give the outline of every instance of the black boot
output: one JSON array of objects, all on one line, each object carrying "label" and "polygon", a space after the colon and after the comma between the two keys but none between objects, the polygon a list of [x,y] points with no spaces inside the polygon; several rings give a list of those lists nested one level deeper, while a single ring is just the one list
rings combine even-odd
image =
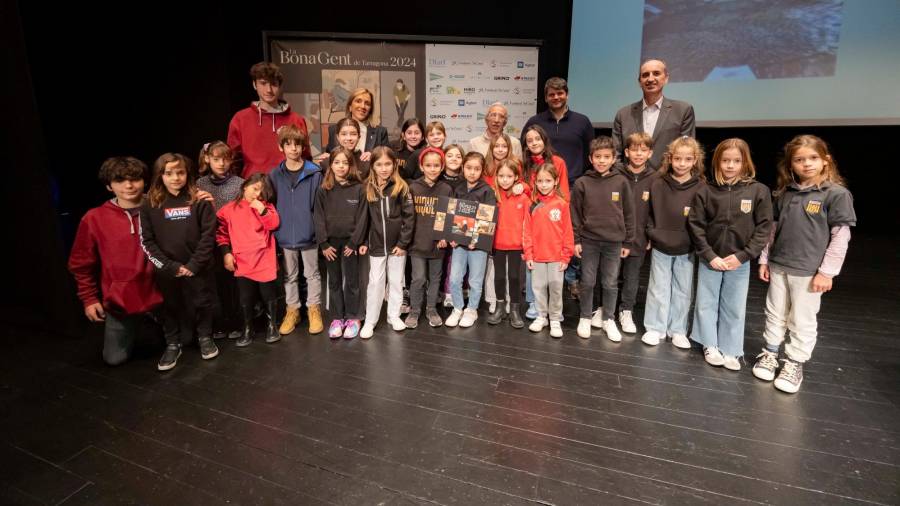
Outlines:
[{"label": "black boot", "polygon": [[504,300],[497,300],[496,303],[494,312],[490,313],[486,319],[487,323],[493,325],[499,324],[507,315],[506,309],[506,305]]},{"label": "black boot", "polygon": [[520,303],[511,303],[510,308],[509,314],[509,318],[510,326],[516,329],[520,329],[524,327],[525,323],[520,313]]},{"label": "black boot", "polygon": [[279,331],[279,325],[277,317],[278,304],[277,301],[271,301],[266,304],[268,315],[268,321],[266,343],[274,343],[280,341],[282,337]]},{"label": "black boot", "polygon": [[254,307],[251,305],[241,305],[241,309],[243,320],[243,326],[244,324],[243,333],[238,338],[235,344],[238,347],[243,347],[247,346],[252,342],[253,336],[253,327]]}]

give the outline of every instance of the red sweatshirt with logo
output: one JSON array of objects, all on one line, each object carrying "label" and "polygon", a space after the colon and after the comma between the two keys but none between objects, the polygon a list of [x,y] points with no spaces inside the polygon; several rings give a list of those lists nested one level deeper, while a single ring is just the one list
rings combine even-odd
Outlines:
[{"label": "red sweatshirt with logo", "polygon": [[574,252],[574,238],[569,204],[562,198],[554,193],[548,196],[541,195],[531,209],[531,226],[530,237],[526,233],[525,252],[525,260],[545,263],[556,262],[568,264]]},{"label": "red sweatshirt with logo", "polygon": [[[227,143],[234,152],[236,160],[242,160],[243,168],[240,175],[245,179],[256,172],[269,173],[285,159],[283,153],[279,150],[278,137],[278,128],[290,124],[296,125],[303,133],[307,135],[307,127],[303,118],[292,111],[289,104],[282,101],[276,111],[258,107],[260,102],[252,102],[250,106],[236,113],[231,120],[228,128]],[[302,156],[304,160],[312,160],[308,142],[303,149]]]}]

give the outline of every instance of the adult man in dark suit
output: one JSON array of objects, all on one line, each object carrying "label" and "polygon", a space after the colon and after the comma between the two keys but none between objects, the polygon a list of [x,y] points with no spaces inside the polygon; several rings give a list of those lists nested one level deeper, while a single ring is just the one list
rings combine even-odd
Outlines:
[{"label": "adult man in dark suit", "polygon": [[622,159],[624,141],[631,133],[644,132],[651,134],[654,146],[652,155],[647,164],[655,170],[659,168],[668,143],[681,136],[695,137],[695,120],[693,106],[686,102],[668,99],[663,96],[663,89],[668,80],[668,71],[664,60],[651,59],[641,63],[638,80],[643,92],[642,100],[623,107],[616,114],[613,125],[612,136],[617,151]]}]

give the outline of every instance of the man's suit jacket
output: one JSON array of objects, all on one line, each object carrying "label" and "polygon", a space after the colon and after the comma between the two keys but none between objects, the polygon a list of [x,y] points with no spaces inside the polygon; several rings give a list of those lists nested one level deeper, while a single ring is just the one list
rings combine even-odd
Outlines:
[{"label": "man's suit jacket", "polygon": [[[686,102],[674,100],[663,97],[663,99],[655,129],[652,135],[652,139],[654,144],[652,156],[648,163],[654,169],[659,169],[668,144],[679,137],[684,136],[694,137],[696,133],[694,111],[692,105]],[[632,104],[622,107],[617,113],[613,124],[612,135],[616,150],[619,154],[623,163],[627,163],[624,158],[625,139],[632,133],[643,132],[643,99]]]},{"label": "man's suit jacket", "polygon": [[[380,125],[374,127],[370,125],[367,128],[367,135],[364,152],[370,152],[375,146],[390,146],[386,127]],[[331,124],[328,129],[328,143],[324,151],[330,153],[338,144],[336,128],[336,124]]]}]

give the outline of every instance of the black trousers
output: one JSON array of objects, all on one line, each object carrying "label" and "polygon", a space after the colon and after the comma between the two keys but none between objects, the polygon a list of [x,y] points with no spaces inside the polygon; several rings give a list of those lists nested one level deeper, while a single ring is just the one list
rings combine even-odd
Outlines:
[{"label": "black trousers", "polygon": [[[508,300],[512,303],[521,303],[523,298],[522,295],[522,287],[520,274],[522,270],[522,250],[494,250],[493,254],[494,270],[494,283],[497,300]],[[507,295],[507,280],[508,279],[509,292]]]},{"label": "black trousers", "polygon": [[213,269],[214,275],[216,300],[214,305],[213,322],[213,330],[218,331],[227,331],[240,329],[242,325],[240,314],[240,304],[239,295],[234,273],[224,268],[223,254],[216,252]]},{"label": "black trousers", "polygon": [[640,278],[640,273],[646,254],[646,250],[642,250],[638,256],[630,256],[623,259],[622,264],[622,276],[623,280],[621,292],[621,298],[619,306],[619,311],[627,310],[632,311],[636,302]]},{"label": "black trousers", "polygon": [[329,244],[333,246],[337,251],[338,258],[333,261],[325,260],[327,275],[329,310],[332,319],[361,319],[359,309],[360,305],[359,258],[358,254],[347,257],[342,254],[348,239],[329,239]]},{"label": "black trousers", "polygon": [[427,293],[426,298],[427,308],[434,308],[437,303],[437,298],[441,283],[441,278],[444,260],[443,255],[436,258],[426,258],[414,256],[410,256],[410,263],[412,266],[412,281],[410,287],[410,306],[412,312],[421,312],[423,295],[426,290],[425,286],[427,285]]},{"label": "black trousers", "polygon": [[259,297],[267,304],[274,302],[281,298],[282,290],[282,286],[277,279],[266,282],[260,282],[247,278],[237,276],[235,280],[237,284],[240,297],[240,302],[241,306],[253,306]]},{"label": "black trousers", "polygon": [[187,345],[193,341],[195,328],[198,337],[212,337],[212,320],[214,304],[212,273],[208,269],[189,277],[173,277],[166,275],[160,275],[156,277],[157,284],[164,297],[163,312],[163,322],[164,332],[167,344]]}]

